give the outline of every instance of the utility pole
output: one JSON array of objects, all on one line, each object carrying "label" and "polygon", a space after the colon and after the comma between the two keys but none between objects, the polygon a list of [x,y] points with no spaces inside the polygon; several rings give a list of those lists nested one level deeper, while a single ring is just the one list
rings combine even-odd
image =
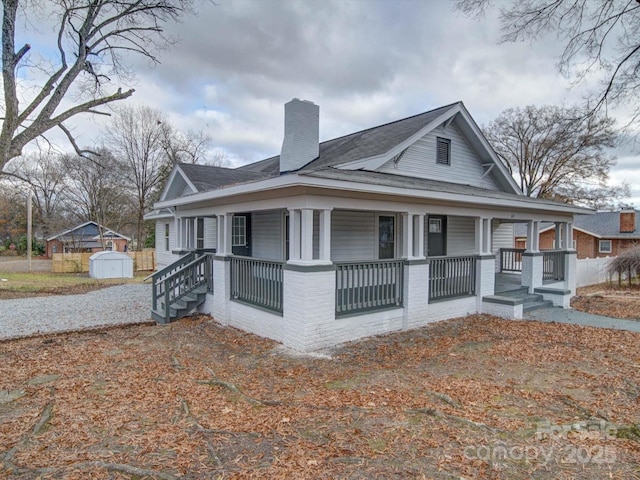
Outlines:
[{"label": "utility pole", "polygon": [[28,272],[30,273],[32,269],[32,212],[33,190],[29,187],[29,191],[27,207],[27,260]]}]

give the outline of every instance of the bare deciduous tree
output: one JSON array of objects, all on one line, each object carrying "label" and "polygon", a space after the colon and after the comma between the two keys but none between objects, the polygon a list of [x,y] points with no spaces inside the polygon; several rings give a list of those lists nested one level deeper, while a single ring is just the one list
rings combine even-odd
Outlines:
[{"label": "bare deciduous tree", "polygon": [[119,109],[112,122],[106,130],[105,137],[106,144],[121,166],[123,174],[123,187],[128,189],[135,200],[135,210],[137,239],[137,248],[141,249],[144,242],[144,215],[152,203],[154,194],[159,188],[166,170],[167,158],[164,146],[166,135],[166,121],[162,113],[149,107],[123,107]]},{"label": "bare deciduous tree", "polygon": [[178,163],[185,163],[194,164],[199,163],[204,159],[211,140],[209,136],[203,131],[188,131],[184,133],[177,130],[166,124],[165,134],[164,147],[167,156],[172,166]]},{"label": "bare deciduous tree", "polygon": [[[634,111],[632,121],[640,120],[640,105],[636,102],[640,92],[638,77],[640,69],[640,2],[633,0],[531,0],[521,1],[499,2],[502,40],[508,42],[539,38],[548,33],[555,33],[564,44],[564,49],[559,62],[559,68],[562,73],[576,81],[582,80],[591,72],[606,73],[601,87],[591,98],[588,113],[593,115],[609,104],[629,103]],[[457,0],[458,8],[470,15],[482,15],[487,8],[491,7],[491,0]]]},{"label": "bare deciduous tree", "polygon": [[605,197],[611,201],[628,195],[628,187],[611,188],[607,186],[609,170],[615,163],[615,159],[606,151],[613,146],[617,136],[612,120],[601,116],[589,117],[584,115],[582,109],[551,106],[506,109],[492,122],[483,128],[484,134],[527,196],[552,199],[602,208]]},{"label": "bare deciduous tree", "polygon": [[[4,109],[0,134],[0,173],[10,159],[20,156],[26,144],[55,128],[62,131],[79,154],[87,153],[79,148],[71,131],[64,122],[81,113],[106,114],[99,107],[130,97],[135,90],[114,87],[112,77],[127,74],[126,61],[129,54],[141,55],[156,63],[155,49],[171,42],[163,34],[163,25],[180,17],[192,4],[189,0],[58,0],[46,3],[47,17],[56,20],[57,30],[51,44],[55,49],[55,58],[44,55],[53,67],[49,69],[43,64],[33,64],[27,61],[32,46],[25,44],[16,49],[16,24],[21,20],[27,23],[33,20],[29,18],[37,10],[34,5],[25,5],[19,0],[3,0],[2,39],[2,54],[4,101]],[[21,79],[39,76],[45,71],[45,82],[28,92],[20,88]],[[22,97],[30,92],[29,98]]]},{"label": "bare deciduous tree", "polygon": [[26,204],[24,198],[16,187],[5,181],[0,183],[0,245],[4,244],[8,240],[26,232],[26,226],[27,222],[26,213]]},{"label": "bare deciduous tree", "polygon": [[[40,227],[42,237],[46,239],[49,235],[61,227],[61,208],[64,201],[64,193],[66,189],[66,172],[62,160],[61,154],[49,148],[42,148],[24,157],[15,159],[7,165],[6,170],[9,179],[15,184],[16,181],[28,186],[33,191],[35,208],[34,223]],[[20,188],[25,203],[27,200],[27,190]]]},{"label": "bare deciduous tree", "polygon": [[109,151],[99,150],[99,156],[92,162],[76,155],[66,155],[63,160],[68,176],[68,188],[66,194],[66,202],[67,208],[80,222],[92,221],[116,231],[121,231],[122,226],[128,222],[128,216],[131,211],[131,200],[122,188],[123,176],[118,164]]}]

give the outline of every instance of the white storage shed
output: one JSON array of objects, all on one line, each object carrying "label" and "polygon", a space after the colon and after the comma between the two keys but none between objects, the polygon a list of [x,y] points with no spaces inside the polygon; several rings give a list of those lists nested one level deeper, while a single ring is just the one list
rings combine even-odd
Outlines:
[{"label": "white storage shed", "polygon": [[102,251],[94,254],[90,257],[89,266],[89,271],[90,277],[103,279],[108,278],[133,278],[133,259],[124,253],[112,251]]}]

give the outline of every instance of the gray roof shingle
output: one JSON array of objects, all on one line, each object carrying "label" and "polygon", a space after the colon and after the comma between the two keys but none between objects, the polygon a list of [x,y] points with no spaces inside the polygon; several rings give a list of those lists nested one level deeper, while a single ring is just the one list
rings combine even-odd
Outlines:
[{"label": "gray roof shingle", "polygon": [[[619,238],[640,239],[640,212],[636,211],[635,218],[635,231],[630,233],[620,233],[620,211],[614,212],[596,212],[595,214],[583,215],[575,215],[574,220],[574,226],[602,238]],[[515,224],[514,234],[517,237],[527,236],[527,228],[526,224]],[[541,224],[541,230],[553,226],[553,224],[545,222]]]},{"label": "gray roof shingle", "polygon": [[275,176],[268,173],[256,172],[204,165],[188,164],[179,164],[179,167],[193,184],[199,192],[207,191],[236,184],[259,180],[273,176]]},{"label": "gray roof shingle", "polygon": [[557,206],[558,202],[543,199],[531,198],[520,195],[461,184],[437,180],[362,170],[347,170],[331,168],[326,168],[321,170],[301,172],[301,175],[328,179],[351,181],[371,185],[375,185],[414,189],[418,190],[457,194],[497,199],[527,201],[542,206]]},{"label": "gray roof shingle", "polygon": [[[384,154],[416,133],[426,126],[447,110],[459,104],[455,103],[423,113],[326,141],[319,143],[319,157],[303,167],[300,172],[319,169]],[[279,156],[275,156],[268,159],[237,168],[237,170],[257,172],[273,175],[279,174]]]},{"label": "gray roof shingle", "polygon": [[574,226],[599,236],[609,238],[615,237],[618,238],[636,238],[640,239],[640,216],[636,210],[635,219],[635,228],[634,232],[628,233],[620,233],[620,212],[598,212],[593,215],[576,215]]}]

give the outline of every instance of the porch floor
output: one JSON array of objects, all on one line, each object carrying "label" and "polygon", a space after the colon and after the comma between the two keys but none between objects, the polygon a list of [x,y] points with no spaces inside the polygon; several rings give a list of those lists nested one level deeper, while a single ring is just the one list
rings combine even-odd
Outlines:
[{"label": "porch floor", "polygon": [[495,285],[494,290],[495,294],[521,289],[521,273],[495,273]]}]

